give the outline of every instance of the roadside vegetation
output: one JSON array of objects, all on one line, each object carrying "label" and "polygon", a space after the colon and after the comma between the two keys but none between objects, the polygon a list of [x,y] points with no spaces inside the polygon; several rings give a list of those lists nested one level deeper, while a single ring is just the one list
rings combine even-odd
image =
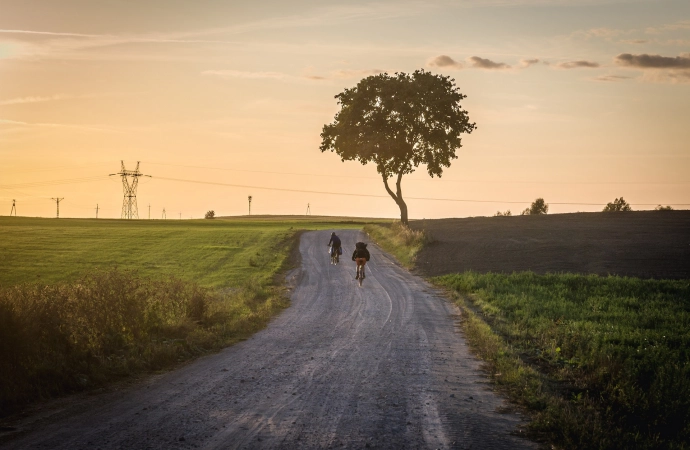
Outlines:
[{"label": "roadside vegetation", "polygon": [[281,275],[297,261],[289,259],[298,242],[298,229],[361,228],[362,222],[315,218],[310,220],[226,219],[187,221],[138,221],[10,218],[0,219],[0,252],[5,260],[0,275],[0,372],[4,381],[0,384],[0,417],[14,412],[32,401],[104,385],[130,375],[169,368],[198,355],[215,350],[247,337],[265,326],[275,314],[288,305]]},{"label": "roadside vegetation", "polygon": [[690,440],[690,283],[686,280],[677,281],[576,275],[538,275],[528,272],[509,275],[466,273],[435,278],[435,282],[453,290],[457,302],[464,312],[464,326],[470,345],[486,362],[493,380],[506,391],[513,400],[526,407],[533,413],[532,432],[566,448],[648,449],[667,448],[684,449]]},{"label": "roadside vegetation", "polygon": [[[565,274],[538,275],[528,272],[505,274],[467,272],[433,278],[434,283],[449,290],[449,294],[463,312],[462,326],[472,351],[486,362],[486,369],[496,385],[532,416],[530,431],[533,437],[552,443],[561,448],[652,449],[687,449],[690,441],[690,280],[648,280],[625,277]],[[426,238],[406,239],[407,232],[397,225],[364,227],[375,241],[409,267]]]},{"label": "roadside vegetation", "polygon": [[424,245],[432,242],[432,237],[426,232],[413,230],[399,221],[396,221],[389,225],[381,224],[368,224],[364,226],[363,231],[368,234],[373,241],[395,257],[404,267],[411,268],[414,264],[415,256]]}]

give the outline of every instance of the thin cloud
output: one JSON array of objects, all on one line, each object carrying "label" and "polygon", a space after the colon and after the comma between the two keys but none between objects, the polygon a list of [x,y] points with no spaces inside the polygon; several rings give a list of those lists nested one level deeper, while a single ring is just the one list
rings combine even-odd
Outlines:
[{"label": "thin cloud", "polygon": [[427,64],[428,67],[448,68],[457,69],[463,69],[463,64],[453,59],[449,56],[445,55],[439,55],[430,60]]},{"label": "thin cloud", "polygon": [[600,64],[596,62],[583,60],[576,61],[571,61],[558,63],[553,66],[561,69],[567,69],[588,68],[596,68],[600,67]]},{"label": "thin cloud", "polygon": [[623,43],[637,45],[648,43],[649,41],[645,39],[633,39],[629,40],[622,40],[619,42]]},{"label": "thin cloud", "polygon": [[623,53],[616,56],[613,61],[622,66],[644,69],[690,69],[690,54],[682,54],[676,57],[669,57],[658,55],[643,54],[635,55],[627,53]]},{"label": "thin cloud", "polygon": [[627,76],[613,75],[604,75],[593,78],[594,81],[611,82],[617,82],[625,80],[632,78]]},{"label": "thin cloud", "polygon": [[510,69],[511,67],[510,65],[503,63],[499,63],[483,58],[476,56],[472,56],[467,59],[468,63],[470,63],[472,67],[481,69],[492,70],[501,70]]},{"label": "thin cloud", "polygon": [[233,70],[207,70],[202,72],[202,75],[206,75],[215,76],[223,78],[259,79],[264,79],[285,80],[291,78],[295,78],[286,74],[278,72],[253,72]]},{"label": "thin cloud", "polygon": [[522,59],[520,62],[520,67],[525,68],[529,67],[535,64],[537,64],[541,61],[538,59]]},{"label": "thin cloud", "polygon": [[70,96],[65,95],[61,94],[57,94],[52,96],[32,96],[10,99],[0,101],[0,105],[4,106],[7,105],[23,104],[32,103],[46,102],[60,100],[70,98]]}]

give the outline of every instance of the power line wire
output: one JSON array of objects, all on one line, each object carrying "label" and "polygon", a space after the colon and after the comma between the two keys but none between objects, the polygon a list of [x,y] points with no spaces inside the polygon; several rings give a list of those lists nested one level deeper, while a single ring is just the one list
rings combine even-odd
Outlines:
[{"label": "power line wire", "polygon": [[[245,185],[195,180],[189,180],[166,177],[155,177],[155,179],[161,180],[201,184],[241,188],[301,193],[360,197],[381,198],[389,198],[389,196],[372,194],[347,193],[309,190],[268,187],[249,185]],[[529,204],[533,201],[517,201],[462,199],[423,197],[405,197],[406,200],[445,201],[457,202],[480,203],[519,204]],[[549,204],[558,205],[565,205],[598,206],[605,205],[602,203],[572,202],[548,202]],[[634,204],[641,206],[656,206],[661,203],[646,204],[638,203]],[[671,203],[670,205],[681,206],[690,206],[690,204]]]},{"label": "power line wire", "polygon": [[[480,183],[503,184],[556,184],[579,185],[603,185],[607,184],[636,185],[667,185],[690,184],[690,181],[674,181],[652,182],[624,181],[605,181],[601,182],[595,181],[549,181],[527,180],[487,180],[470,179],[466,180],[444,180],[453,183]],[[306,176],[336,178],[359,179],[373,179],[380,180],[382,177],[340,175],[334,174],[321,174],[254,170],[226,168],[165,163],[146,161],[142,161],[142,163],[165,166],[214,170],[248,173],[255,173],[277,175],[285,175]],[[436,181],[431,178],[421,178],[407,177],[406,181]]]}]

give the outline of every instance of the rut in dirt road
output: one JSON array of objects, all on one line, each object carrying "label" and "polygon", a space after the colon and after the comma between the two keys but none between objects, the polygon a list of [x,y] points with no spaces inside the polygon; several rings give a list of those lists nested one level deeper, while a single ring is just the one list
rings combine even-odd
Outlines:
[{"label": "rut in dirt road", "polygon": [[536,444],[510,434],[521,424],[518,415],[498,413],[504,403],[493,392],[456,328],[457,310],[420,279],[394,264],[380,249],[369,246],[372,256],[362,288],[355,281],[355,265],[349,259],[357,240],[369,241],[358,231],[340,231],[344,252],[340,265],[331,265],[327,249],[330,231],[304,233],[300,245],[302,268],[293,274],[295,286],[291,306],[262,331],[250,339],[170,373],[155,378],[126,392],[104,395],[87,411],[29,429],[24,436],[4,444],[4,448],[99,449],[210,449],[257,448],[293,449],[314,448],[441,448],[504,449],[537,448]]}]

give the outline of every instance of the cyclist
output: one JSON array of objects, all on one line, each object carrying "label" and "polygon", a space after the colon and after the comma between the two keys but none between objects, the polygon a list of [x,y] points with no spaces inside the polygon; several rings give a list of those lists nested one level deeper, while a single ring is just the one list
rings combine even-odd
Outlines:
[{"label": "cyclist", "polygon": [[341,244],[341,240],[340,239],[336,234],[335,232],[331,232],[331,237],[328,244],[331,247],[330,252],[331,257],[335,256],[337,261],[337,259],[338,255],[342,254]]},{"label": "cyclist", "polygon": [[367,248],[367,244],[362,242],[357,242],[355,250],[352,256],[352,260],[356,262],[357,266],[355,280],[359,279],[361,285],[361,280],[365,279],[365,273],[364,269],[366,262],[370,260],[370,254]]}]

